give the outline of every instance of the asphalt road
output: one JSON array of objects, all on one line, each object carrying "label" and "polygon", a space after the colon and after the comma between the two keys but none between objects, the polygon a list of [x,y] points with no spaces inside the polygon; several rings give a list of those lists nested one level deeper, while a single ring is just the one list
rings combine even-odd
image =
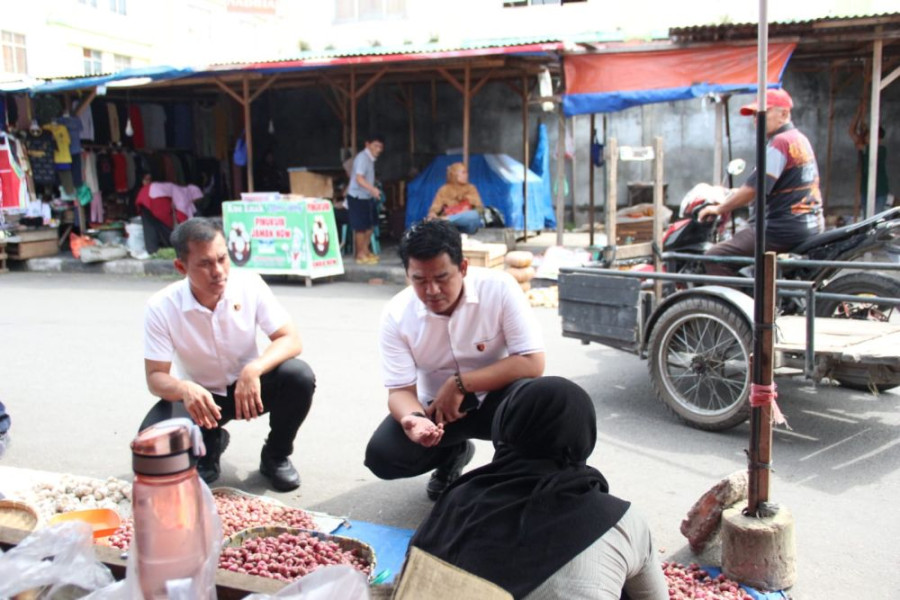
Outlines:
[{"label": "asphalt road", "polygon": [[[147,297],[166,283],[166,279],[105,275],[14,272],[0,275],[0,396],[13,417],[11,446],[2,460],[2,465],[102,477],[112,475],[131,479],[129,444],[153,399],[144,386],[142,358],[142,310]],[[896,598],[900,589],[900,524],[895,503],[900,496],[900,388],[879,396],[780,378],[780,404],[794,430],[776,432],[771,499],[787,506],[795,514],[799,580],[791,595],[799,600],[847,597],[871,599]],[[379,481],[361,463],[369,434],[386,413],[386,394],[380,384],[376,338],[377,322],[384,303],[399,286],[320,282],[309,289],[299,284],[273,282],[274,290],[299,325],[305,344],[303,355],[317,373],[318,389],[310,415],[300,433],[293,459],[304,480],[299,492],[282,494],[267,490],[258,471],[259,449],[268,427],[265,420],[230,424],[232,443],[222,460],[223,474],[218,484],[276,497],[295,506],[401,527],[414,528],[431,508],[424,489],[427,476],[401,481]],[[591,463],[605,473],[615,494],[632,501],[649,519],[662,559],[694,560],[678,527],[688,509],[701,494],[729,472],[746,469],[747,424],[723,433],[700,432],[683,425],[654,398],[644,362],[618,351],[562,338],[555,309],[537,308],[548,351],[547,374],[567,376],[586,388],[597,405],[599,438]],[[489,461],[492,450],[489,442],[478,442],[474,466]]]}]

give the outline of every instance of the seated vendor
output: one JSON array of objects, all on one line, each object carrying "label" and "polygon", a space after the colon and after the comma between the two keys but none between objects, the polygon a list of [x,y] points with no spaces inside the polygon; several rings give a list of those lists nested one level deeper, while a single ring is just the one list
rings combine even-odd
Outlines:
[{"label": "seated vendor", "polygon": [[630,503],[609,494],[608,482],[599,471],[585,463],[594,450],[597,434],[597,420],[593,402],[585,390],[573,382],[559,377],[541,377],[524,384],[495,411],[491,427],[494,455],[491,463],[471,471],[450,484],[412,538],[409,544],[504,588],[517,599],[598,599],[667,600],[669,596],[665,579],[647,522]]},{"label": "seated vendor", "polygon": [[476,187],[468,182],[468,171],[463,163],[459,162],[450,165],[447,170],[447,182],[437,192],[427,215],[428,220],[438,218],[447,220],[457,228],[461,233],[472,234],[476,233],[479,227],[484,226],[482,215],[484,211],[484,206]]}]

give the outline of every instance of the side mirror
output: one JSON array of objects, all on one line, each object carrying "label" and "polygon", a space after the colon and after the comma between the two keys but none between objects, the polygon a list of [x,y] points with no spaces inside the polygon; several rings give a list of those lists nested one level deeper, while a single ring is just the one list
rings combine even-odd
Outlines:
[{"label": "side mirror", "polygon": [[739,175],[745,170],[746,166],[746,160],[738,158],[733,160],[729,162],[726,169],[729,174],[734,175]]}]

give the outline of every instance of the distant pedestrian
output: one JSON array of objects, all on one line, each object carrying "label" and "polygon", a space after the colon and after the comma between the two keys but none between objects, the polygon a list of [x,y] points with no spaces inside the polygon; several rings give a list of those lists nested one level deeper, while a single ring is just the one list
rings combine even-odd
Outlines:
[{"label": "distant pedestrian", "polygon": [[375,185],[375,162],[384,149],[384,137],[378,133],[367,138],[364,149],[353,159],[347,195],[350,225],[354,233],[354,246],[356,262],[362,264],[373,264],[378,262],[378,257],[369,250],[370,239],[376,222],[376,203],[381,197],[381,192]]}]

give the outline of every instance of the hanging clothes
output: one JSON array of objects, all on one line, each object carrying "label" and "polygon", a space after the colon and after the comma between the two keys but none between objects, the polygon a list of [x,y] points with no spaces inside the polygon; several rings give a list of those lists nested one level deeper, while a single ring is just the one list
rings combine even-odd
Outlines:
[{"label": "hanging clothes", "polygon": [[192,134],[193,130],[193,123],[192,112],[189,104],[185,103],[178,103],[173,106],[174,138],[172,141],[172,146],[179,149],[189,150],[193,149],[194,141]]},{"label": "hanging clothes", "polygon": [[95,133],[95,141],[100,144],[106,144],[110,142],[110,137],[109,118],[107,106],[107,102],[104,100],[94,99],[88,108],[92,113],[92,117]]},{"label": "hanging clothes", "polygon": [[26,174],[18,159],[17,142],[4,132],[0,132],[0,209],[23,209],[27,207],[30,199],[28,191]]},{"label": "hanging clothes", "polygon": [[54,162],[58,165],[71,165],[72,159],[71,160],[70,145],[71,143],[68,130],[65,126],[57,122],[52,122],[44,125],[43,129],[50,132],[55,140],[56,148],[53,158]]},{"label": "hanging clothes", "polygon": [[91,151],[87,151],[82,154],[83,162],[84,183],[91,189],[92,193],[99,193],[100,191],[97,168],[97,156],[96,152]]},{"label": "hanging clothes", "polygon": [[114,186],[117,193],[126,193],[129,189],[127,181],[127,166],[125,156],[123,152],[115,152],[111,154]]},{"label": "hanging clothes", "polygon": [[146,147],[152,149],[162,149],[166,147],[166,137],[165,133],[166,123],[166,116],[165,111],[162,105],[149,103],[141,105],[141,112],[143,119]]},{"label": "hanging clothes", "polygon": [[132,141],[135,149],[142,149],[146,147],[145,133],[142,112],[139,106],[133,104],[129,106],[129,118],[130,116],[133,132]]},{"label": "hanging clothes", "polygon": [[89,107],[79,112],[77,109],[82,104],[78,99],[73,102],[73,109],[81,123],[81,130],[80,139],[84,140],[93,141],[94,139],[94,128],[93,115]]},{"label": "hanging clothes", "polygon": [[107,117],[109,122],[110,140],[113,143],[121,143],[121,127],[119,121],[118,111],[114,102],[108,102],[106,106],[107,108]]},{"label": "hanging clothes", "polygon": [[106,152],[97,154],[97,174],[99,187],[99,191],[104,194],[115,192],[115,182],[113,174],[113,163],[110,155]]},{"label": "hanging clothes", "polygon": [[25,144],[31,165],[35,185],[50,186],[56,186],[56,171],[53,157],[56,150],[56,142],[52,134],[48,131],[34,130],[40,132],[35,136],[34,131],[26,137]]}]

